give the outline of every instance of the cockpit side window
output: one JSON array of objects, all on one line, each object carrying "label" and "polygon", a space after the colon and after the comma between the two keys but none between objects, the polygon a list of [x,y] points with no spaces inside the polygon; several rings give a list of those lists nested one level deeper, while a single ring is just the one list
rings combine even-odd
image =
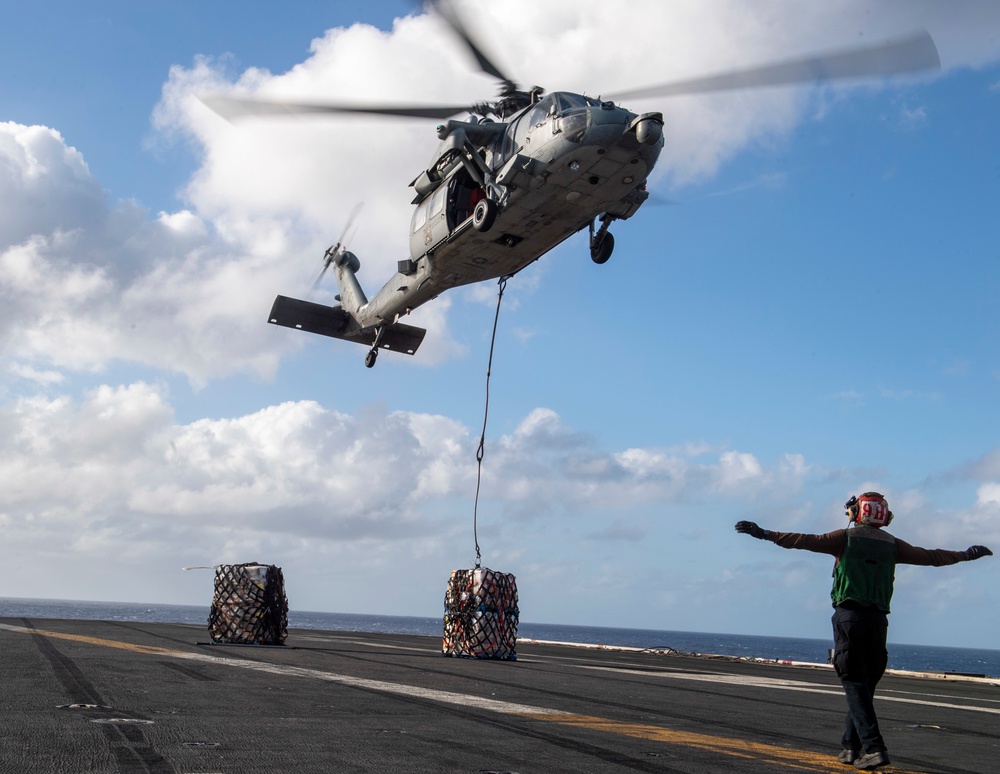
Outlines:
[{"label": "cockpit side window", "polygon": [[489,168],[493,170],[499,169],[514,153],[515,147],[513,123],[506,125],[504,132],[499,136],[496,139],[488,150],[486,161]]},{"label": "cockpit side window", "polygon": [[558,111],[557,106],[556,95],[549,95],[535,105],[528,114],[528,126],[533,128],[542,124]]},{"label": "cockpit side window", "polygon": [[444,212],[447,198],[447,186],[442,185],[430,196],[426,198],[418,204],[411,219],[411,233],[417,233],[427,224],[433,221]]}]

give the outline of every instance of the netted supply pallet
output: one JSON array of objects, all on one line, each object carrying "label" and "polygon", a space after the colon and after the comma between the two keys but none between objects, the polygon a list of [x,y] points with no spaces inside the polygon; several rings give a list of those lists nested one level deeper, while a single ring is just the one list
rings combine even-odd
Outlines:
[{"label": "netted supply pallet", "polygon": [[446,588],[442,651],[445,656],[515,660],[517,631],[519,615],[515,575],[493,571],[486,567],[467,570],[456,570],[452,572]]},{"label": "netted supply pallet", "polygon": [[283,645],[287,637],[287,619],[288,607],[281,568],[256,563],[220,565],[215,568],[215,591],[208,621],[213,643],[268,645]]}]

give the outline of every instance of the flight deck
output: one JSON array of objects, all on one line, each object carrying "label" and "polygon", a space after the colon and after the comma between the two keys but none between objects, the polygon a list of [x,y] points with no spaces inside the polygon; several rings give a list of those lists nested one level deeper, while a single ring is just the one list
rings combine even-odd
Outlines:
[{"label": "flight deck", "polygon": [[[562,773],[845,772],[854,768],[836,762],[846,704],[832,669],[824,665],[792,665],[657,652],[520,641],[515,661],[443,658],[438,637],[293,629],[283,647],[212,645],[205,627],[179,624],[0,618],[0,673],[2,677],[0,772],[112,773],[383,772],[454,774]],[[882,682],[875,701],[893,765],[879,771],[943,774],[986,773],[1000,771],[1000,680],[889,673]]]}]

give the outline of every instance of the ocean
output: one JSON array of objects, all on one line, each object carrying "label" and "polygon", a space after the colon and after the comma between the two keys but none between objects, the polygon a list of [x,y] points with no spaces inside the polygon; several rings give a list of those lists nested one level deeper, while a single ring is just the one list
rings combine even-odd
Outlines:
[{"label": "ocean", "polygon": [[[811,663],[826,663],[831,640],[599,627],[522,622],[518,626],[518,638],[582,644],[657,649],[670,649],[680,652]],[[209,607],[203,606],[0,598],[0,617],[39,619],[72,619],[200,624],[207,626]],[[963,674],[1000,678],[1000,650],[909,645],[889,643],[889,669]],[[375,632],[440,637],[444,628],[441,618],[289,611],[288,624],[290,629]]]}]

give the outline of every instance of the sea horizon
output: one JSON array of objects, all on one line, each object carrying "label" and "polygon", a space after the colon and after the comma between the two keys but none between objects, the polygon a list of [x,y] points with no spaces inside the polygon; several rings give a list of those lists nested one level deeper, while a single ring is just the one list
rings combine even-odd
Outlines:
[{"label": "sea horizon", "polygon": [[[534,640],[609,647],[623,647],[750,659],[826,664],[832,639],[682,631],[519,621],[518,641]],[[21,618],[100,620],[130,622],[199,624],[206,625],[210,606],[169,603],[141,603],[62,599],[0,597],[0,617]],[[1000,678],[1000,650],[953,646],[913,645],[889,642],[889,669],[982,676]],[[288,629],[340,631],[356,631],[441,637],[444,617],[302,611],[289,609]]]}]

